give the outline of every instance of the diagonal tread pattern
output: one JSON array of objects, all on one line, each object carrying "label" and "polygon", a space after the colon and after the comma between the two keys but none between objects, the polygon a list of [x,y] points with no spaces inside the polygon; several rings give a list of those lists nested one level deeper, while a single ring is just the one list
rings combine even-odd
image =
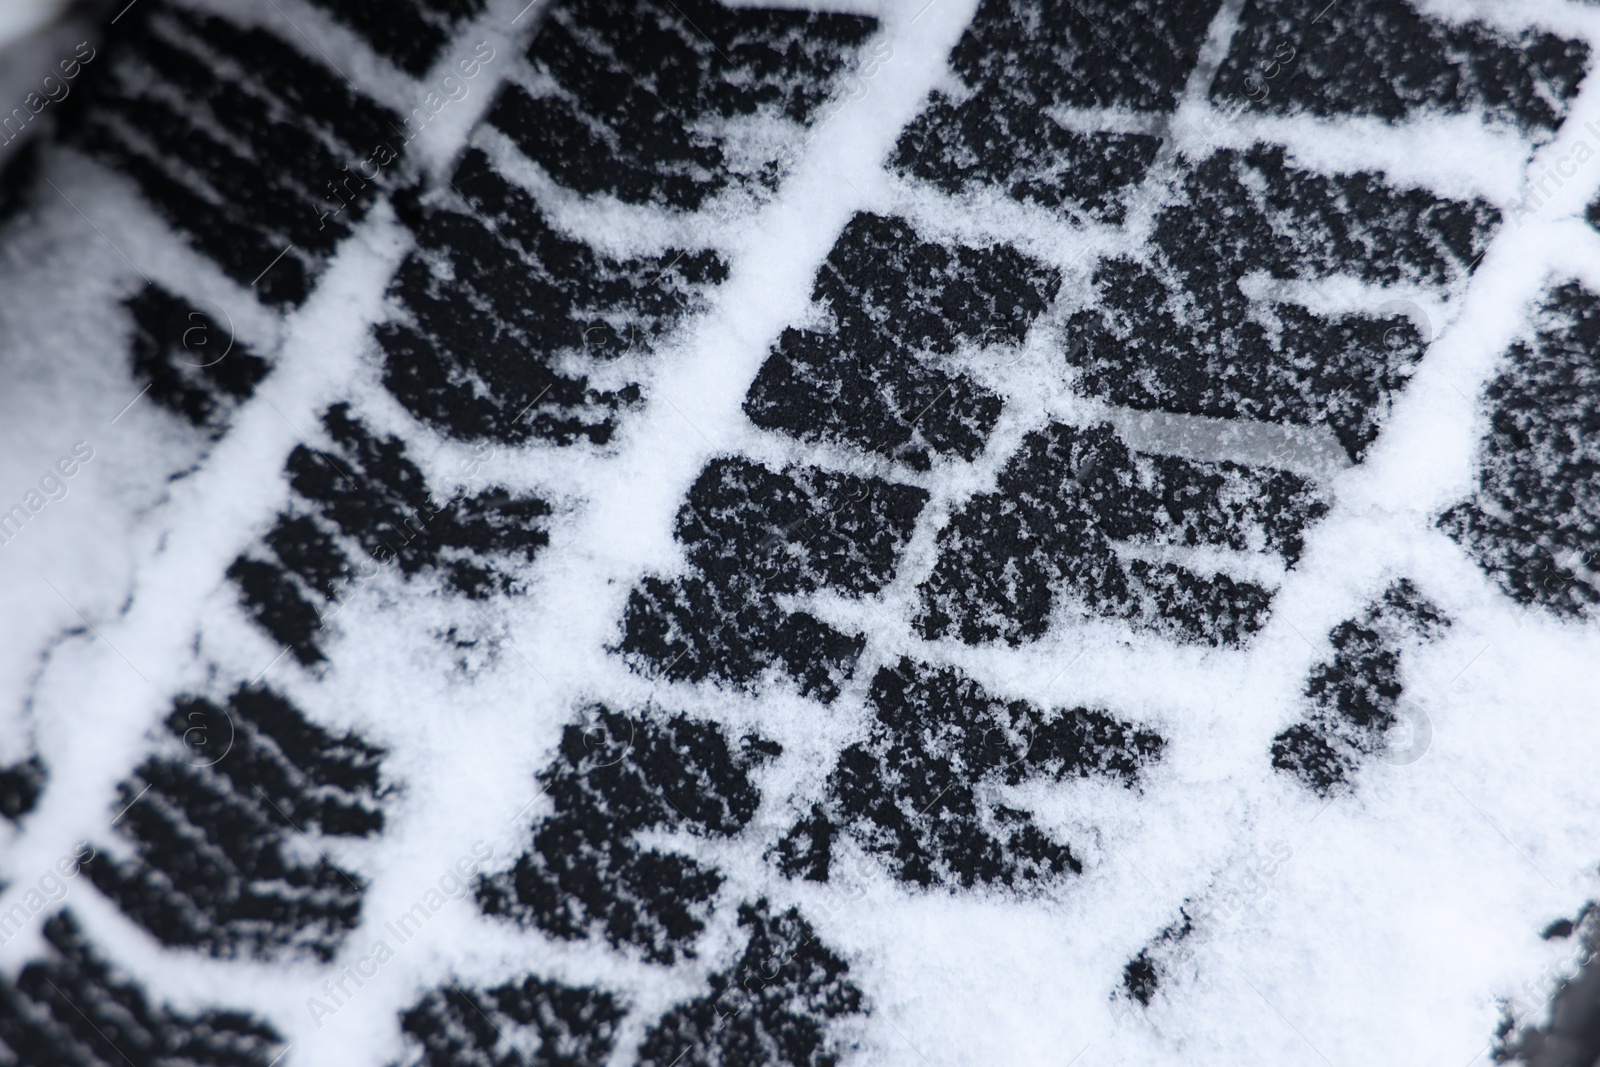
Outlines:
[{"label": "diagonal tread pattern", "polygon": [[977,456],[1000,414],[1001,400],[963,375],[950,373],[930,363],[928,357],[948,357],[969,346],[1017,345],[1060,288],[1060,274],[1004,244],[975,248],[923,240],[904,219],[863,213],[850,220],[818,274],[811,299],[831,317],[822,329],[787,329],[751,387],[743,409],[756,425],[808,440],[836,440],[889,455],[916,469],[928,470],[934,453],[970,460]]},{"label": "diagonal tread pattern", "polygon": [[[265,303],[290,307],[303,302],[335,246],[365,214],[387,178],[369,181],[350,171],[396,139],[397,116],[285,42],[260,29],[245,29],[165,0],[144,0],[119,19],[106,46],[107,56],[88,79],[69,125],[67,141],[135,180],[153,207],[238,283],[252,288]],[[330,200],[344,205],[330,212]]]},{"label": "diagonal tread pattern", "polygon": [[1121,222],[1125,213],[1127,191],[1145,176],[1160,142],[1149,134],[1069,130],[1050,114],[1057,109],[1118,107],[1144,113],[1170,111],[1198,57],[1200,45],[1218,7],[1218,0],[1186,0],[1180,3],[1055,0],[985,0],[951,55],[951,65],[963,84],[964,96],[934,91],[925,110],[905,130],[894,152],[893,167],[953,194],[994,186],[1013,198],[1055,207],[1066,204],[1102,221]]},{"label": "diagonal tread pattern", "polygon": [[905,658],[875,675],[868,700],[874,714],[869,739],[844,748],[829,779],[826,796],[776,847],[774,859],[785,874],[827,882],[837,839],[847,833],[862,850],[879,857],[898,880],[924,888],[970,889],[979,886],[1002,886],[1023,892],[1083,869],[1070,847],[1049,837],[1026,812],[994,800],[991,785],[1097,776],[1133,785],[1142,769],[1157,760],[1165,744],[1158,733],[1120,722],[1102,712],[1080,708],[1048,714],[1026,702],[998,700],[954,668],[934,668]]},{"label": "diagonal tread pattern", "polygon": [[1291,565],[1300,555],[1303,529],[1328,510],[1320,492],[1303,478],[1287,472],[1142,454],[1129,449],[1108,424],[1081,428],[1053,424],[1030,435],[999,475],[996,492],[972,496],[940,534],[936,567],[922,587],[923,610],[916,623],[928,638],[956,636],[969,645],[1002,639],[1013,645],[1042,636],[1063,604],[1191,641],[1237,646],[1263,625],[1272,591],[1256,583],[1219,574],[1201,574],[1175,563],[1123,558],[1117,546],[1128,544],[1204,546],[1277,554]]},{"label": "diagonal tread pattern", "polygon": [[1486,203],[1448,200],[1419,189],[1399,190],[1371,172],[1326,176],[1293,167],[1281,148],[1258,147],[1243,153],[1229,149],[1184,165],[1172,202],[1157,214],[1150,262],[1121,257],[1100,262],[1093,273],[1100,306],[1073,314],[1068,361],[1081,369],[1080,385],[1088,394],[1136,409],[1329,427],[1357,461],[1375,438],[1391,395],[1404,386],[1427,341],[1405,314],[1322,315],[1294,303],[1248,297],[1241,283],[1251,274],[1285,282],[1346,274],[1374,284],[1455,285],[1483,254],[1499,213]]},{"label": "diagonal tread pattern", "polygon": [[615,1043],[617,1026],[626,1012],[617,998],[600,990],[568,986],[532,977],[479,991],[466,989],[455,983],[432,991],[401,1014],[401,1028],[412,1045],[398,1067],[524,1067],[532,1062],[543,1067],[582,1067],[605,1062]]},{"label": "diagonal tread pattern", "polygon": [[284,1050],[285,1042],[271,1026],[242,1010],[211,1010],[191,1015],[151,1002],[135,981],[112,966],[89,944],[71,912],[60,912],[45,922],[46,957],[25,964],[15,981],[0,980],[0,1061],[13,1067],[269,1067]]},{"label": "diagonal tread pattern", "polygon": [[793,908],[775,915],[765,899],[739,906],[738,924],[749,932],[743,950],[733,965],[710,976],[707,994],[671,1010],[649,1030],[637,1054],[639,1067],[721,1067],[734,1064],[759,1063],[782,1067],[836,1067],[841,1050],[829,1030],[832,1023],[865,1010],[863,993],[848,979],[849,965],[818,939],[811,925]]},{"label": "diagonal tread pattern", "polygon": [[[303,953],[326,962],[359,919],[364,881],[331,862],[313,842],[320,837],[368,837],[381,832],[379,750],[353,735],[333,735],[312,723],[283,698],[265,689],[243,686],[222,707],[196,696],[178,700],[164,725],[185,756],[150,756],[120,788],[118,832],[133,844],[134,858],[119,859],[103,851],[84,866],[93,884],[163,944],[198,948],[216,957],[273,957]],[[308,842],[317,855],[314,861],[302,855]]]},{"label": "diagonal tread pattern", "polygon": [[648,960],[667,964],[694,953],[693,942],[704,928],[707,908],[724,880],[719,872],[681,854],[638,843],[635,836],[648,831],[673,831],[724,837],[739,833],[754,815],[760,796],[749,776],[756,765],[778,753],[778,746],[751,735],[734,747],[719,727],[680,716],[667,719],[652,713],[630,714],[595,705],[579,721],[564,728],[556,759],[539,777],[555,811],[535,826],[531,848],[509,870],[480,880],[478,896],[485,912],[535,926],[554,937],[575,941],[599,934],[616,947],[631,947]]},{"label": "diagonal tread pattern", "polygon": [[1246,0],[1232,47],[1212,86],[1212,98],[1244,100],[1250,108],[1277,114],[1305,112],[1324,117],[1369,116],[1393,122],[1429,111],[1482,113],[1494,120],[1546,135],[1558,125],[1586,70],[1590,50],[1582,43],[1535,31],[1511,34],[1480,21],[1445,23],[1408,4],[1371,0],[1286,0]]},{"label": "diagonal tread pattern", "polygon": [[601,254],[549,224],[534,198],[498,174],[483,151],[470,149],[451,179],[467,210],[421,200],[410,210],[419,246],[397,273],[390,292],[408,316],[380,326],[376,334],[386,356],[385,384],[401,404],[422,420],[457,438],[487,438],[516,445],[534,439],[560,444],[582,441],[605,445],[616,431],[618,413],[637,404],[642,393],[635,382],[609,390],[592,387],[587,376],[627,357],[646,357],[680,318],[704,308],[709,289],[727,278],[727,262],[710,250],[671,249],[655,255],[619,260]]},{"label": "diagonal tread pattern", "polygon": [[1439,526],[1458,541],[1514,600],[1566,618],[1592,616],[1600,602],[1600,525],[1600,391],[1600,298],[1575,282],[1567,282],[1549,292],[1534,318],[1534,337],[1513,346],[1504,368],[1486,389],[1490,426],[1481,447],[1477,490],[1474,497],[1447,511]]},{"label": "diagonal tread pattern", "polygon": [[802,596],[828,589],[869,596],[887,584],[928,494],[917,487],[809,468],[775,471],[742,459],[717,459],[698,477],[678,518],[676,536],[688,554],[688,573],[674,578],[647,576],[628,598],[619,650],[640,670],[655,670],[665,678],[698,681],[713,679],[751,688],[769,669],[787,673],[804,692],[830,702],[853,671],[864,642],[860,635],[843,633],[804,610],[787,610],[778,598]]},{"label": "diagonal tread pattern", "polygon": [[629,203],[649,203],[693,210],[732,184],[773,187],[778,179],[776,153],[747,143],[740,133],[756,119],[795,124],[794,136],[827,97],[848,56],[877,28],[875,19],[856,15],[724,5],[713,0],[563,0],[552,7],[527,53],[538,79],[549,87],[536,95],[517,85],[507,87],[487,119],[507,134],[559,184],[583,195],[607,194]]},{"label": "diagonal tread pattern", "polygon": [[[398,437],[375,434],[341,402],[325,411],[322,427],[333,444],[326,450],[305,443],[294,448],[285,466],[294,497],[290,509],[279,514],[259,549],[240,556],[227,571],[250,617],[307,667],[324,661],[324,625],[338,612],[357,586],[391,565],[406,579],[432,572],[449,592],[479,599],[514,588],[520,567],[549,542],[545,522],[552,509],[543,499],[490,488],[469,494],[465,486],[439,501]],[[465,474],[475,474],[482,459],[461,460]]]}]

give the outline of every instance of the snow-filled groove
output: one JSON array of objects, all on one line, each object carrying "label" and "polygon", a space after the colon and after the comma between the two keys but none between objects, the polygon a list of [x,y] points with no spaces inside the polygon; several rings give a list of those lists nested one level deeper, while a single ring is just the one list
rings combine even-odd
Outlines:
[{"label": "snow-filled groove", "polygon": [[[396,5],[145,0],[108,33],[7,229],[8,327],[23,365],[54,386],[53,418],[8,401],[23,519],[3,528],[19,588],[1,760],[0,1062],[427,1063],[1425,1062],[1557,1049],[1538,976],[1584,925],[1597,854],[1582,759],[1551,769],[1548,746],[1593,753],[1593,448],[1562,445],[1588,428],[1600,242],[1583,213],[1597,198],[1599,12],[1571,2],[1489,11],[1387,2],[1102,4],[959,0],[803,5],[422,0]],[[90,314],[61,315],[69,280]]]}]

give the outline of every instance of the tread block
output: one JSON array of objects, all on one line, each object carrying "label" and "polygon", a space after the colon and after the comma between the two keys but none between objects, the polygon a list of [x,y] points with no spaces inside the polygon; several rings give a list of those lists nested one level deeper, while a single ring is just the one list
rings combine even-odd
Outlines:
[{"label": "tread block", "polygon": [[955,96],[935,90],[924,110],[903,133],[890,165],[953,194],[991,185],[1015,199],[1056,207],[1066,205],[1102,222],[1121,222],[1126,211],[1122,193],[1142,179],[1160,144],[1156,137],[1135,134],[1077,133],[1063,128],[1049,112],[1057,107],[1113,107],[1144,111],[1171,111],[1190,73],[1219,5],[1218,0],[1183,0],[1179,3],[1058,0],[982,0],[975,17],[951,54],[951,65],[966,91]]},{"label": "tread block", "polygon": [[967,86],[1005,91],[1017,112],[1062,104],[1081,107],[1123,107],[1140,110],[1170,110],[1189,76],[1219,5],[1218,0],[1133,0],[1124,4],[1114,0],[983,0],[975,17],[951,54],[951,65]]},{"label": "tread block", "polygon": [[916,470],[928,470],[932,463],[931,453],[950,454],[969,460],[977,456],[1000,414],[1001,400],[964,376],[950,374],[926,365],[905,354],[884,353],[866,336],[849,337],[788,328],[758,373],[743,408],[754,424],[807,440],[839,440],[895,458]]},{"label": "tread block", "polygon": [[871,328],[880,331],[884,341],[901,350],[950,355],[963,345],[1020,344],[1034,318],[1044,311],[1060,287],[1060,272],[1036,262],[1006,244],[980,248],[946,245],[921,239],[905,219],[858,212],[847,225],[816,279],[811,298],[830,309],[839,332],[849,336]]},{"label": "tread block", "polygon": [[1346,620],[1329,633],[1334,655],[1313,668],[1304,693],[1309,707],[1305,719],[1276,736],[1272,748],[1273,767],[1292,774],[1320,795],[1330,795],[1348,782],[1360,760],[1381,750],[1384,733],[1398,722],[1396,710],[1403,693],[1400,671],[1404,647],[1437,638],[1450,625],[1449,620],[1406,579],[1394,583],[1357,618]]},{"label": "tread block", "polygon": [[614,946],[634,948],[646,959],[664,964],[695,955],[693,943],[704,927],[709,905],[724,877],[681,854],[638,843],[639,833],[670,831],[719,836],[736,835],[753,817],[760,798],[749,774],[762,761],[780,751],[776,745],[751,736],[732,747],[720,727],[679,716],[669,719],[653,713],[622,713],[594,705],[581,720],[564,728],[556,758],[539,776],[543,792],[551,798],[555,811],[536,825],[531,846],[508,871],[480,879],[477,896],[485,913],[536,926],[554,937],[575,941],[601,935]]},{"label": "tread block", "polygon": [[889,455],[922,470],[930,465],[929,450],[970,460],[977,455],[1000,413],[1001,400],[961,375],[944,372],[919,357],[952,355],[964,347],[1021,343],[1032,321],[1044,311],[1061,285],[1060,274],[1005,245],[973,248],[923,241],[904,219],[861,213],[851,219],[818,275],[811,298],[831,314],[831,322],[821,330],[788,329],[756,378],[743,407],[755,424],[809,440],[834,439]]},{"label": "tread block", "polygon": [[738,961],[710,976],[708,994],[672,1009],[648,1031],[637,1053],[639,1067],[720,1067],[733,1064],[769,1064],[778,1067],[835,1067],[841,1050],[829,1034],[830,1023],[864,1011],[862,992],[848,979],[849,965],[819,940],[811,927],[794,907],[775,915],[765,899],[739,907],[739,924],[749,935]]},{"label": "tread block", "polygon": [[508,86],[494,104],[487,121],[505,132],[557,182],[584,195],[608,194],[630,203],[652,203],[691,210],[732,184],[773,188],[783,149],[749,143],[748,130],[754,120],[796,124],[786,139],[793,140],[833,91],[835,81],[854,52],[877,27],[876,19],[853,15],[751,7],[731,8],[712,0],[566,0],[552,6],[527,52],[538,78],[551,86],[536,96],[517,86]]},{"label": "tread block", "polygon": [[608,258],[553,228],[532,198],[496,174],[483,151],[469,151],[452,179],[471,210],[423,207],[418,222],[418,247],[397,274],[390,293],[409,316],[378,328],[378,339],[386,354],[385,385],[413,415],[458,438],[488,438],[516,445],[535,438],[563,445],[582,440],[605,445],[616,429],[618,412],[640,400],[637,384],[608,392],[590,387],[586,374],[625,355],[644,357],[681,318],[705,307],[707,290],[727,278],[727,263],[707,250],[671,250],[658,256],[621,261]]},{"label": "tread block", "polygon": [[468,495],[464,489],[439,503],[399,438],[373,435],[341,402],[325,412],[322,425],[332,443],[326,450],[303,443],[292,451],[285,466],[294,496],[290,509],[279,514],[261,546],[238,558],[228,571],[247,611],[268,634],[292,650],[303,665],[325,661],[320,645],[323,624],[342,604],[342,595],[353,582],[376,575],[375,566],[394,566],[406,579],[433,572],[448,591],[478,599],[514,588],[519,571],[549,542],[544,520],[552,513],[546,501],[491,488]]},{"label": "tread block", "polygon": [[1345,274],[1373,283],[1448,286],[1467,275],[1483,252],[1500,214],[1487,203],[1445,200],[1421,189],[1394,189],[1372,173],[1326,176],[1290,167],[1281,148],[1258,147],[1242,153],[1227,149],[1188,166],[1176,197],[1157,217],[1151,261],[1121,258],[1104,261],[1094,272],[1100,307],[1075,314],[1070,323],[1075,340],[1067,359],[1083,369],[1082,388],[1112,402],[1144,410],[1328,426],[1356,461],[1375,438],[1390,396],[1403,386],[1426,345],[1414,325],[1403,315],[1359,314],[1328,318],[1291,304],[1248,299],[1239,283],[1258,273],[1286,281]]},{"label": "tread block", "polygon": [[926,109],[906,128],[897,144],[891,164],[896,170],[931,183],[948,194],[961,194],[992,186],[1015,199],[1054,208],[1069,206],[1096,220],[1114,223],[1124,220],[1127,209],[1121,194],[1143,179],[1159,147],[1159,139],[1144,134],[1080,133],[1064,129],[1041,111],[1013,111],[1015,101],[1004,93],[985,90],[958,104],[940,92],[933,93]]},{"label": "tread block", "polygon": [[1189,640],[1217,645],[1240,645],[1266,623],[1272,600],[1271,591],[1255,583],[1221,574],[1203,575],[1174,564],[1155,564],[1133,559],[1125,564],[1127,599],[1120,604],[1121,613],[1139,623],[1170,632]]},{"label": "tread block", "polygon": [[469,554],[496,551],[522,554],[526,560],[549,541],[541,520],[551,512],[548,504],[537,498],[515,498],[501,490],[488,490],[469,496],[462,491],[438,506],[419,468],[406,456],[404,443],[396,437],[373,435],[342,402],[329,408],[322,423],[336,446],[331,454],[301,444],[287,460],[291,486],[299,497],[370,556],[381,561],[389,559],[408,577],[436,567],[443,572],[448,585],[463,594],[481,596],[512,581],[510,573],[497,573]]},{"label": "tread block", "polygon": [[1100,775],[1132,786],[1142,768],[1158,759],[1165,743],[1159,735],[1085,708],[1047,713],[1026,702],[998,700],[954,668],[936,668],[906,659],[879,670],[868,698],[875,715],[869,738],[844,749],[829,779],[826,796],[776,847],[774,859],[785,875],[828,881],[834,840],[848,833],[863,850],[879,856],[898,880],[925,888],[1006,887],[1022,891],[1082,870],[1069,847],[1046,836],[1028,813],[994,802],[987,786]]},{"label": "tread block", "polygon": [[614,1046],[617,1028],[625,1013],[622,1005],[613,995],[590,988],[568,986],[531,977],[519,982],[509,982],[487,990],[467,990],[454,982],[432,991],[401,1015],[401,1027],[408,1040],[408,1054],[399,1063],[405,1067],[527,1067],[585,1067],[606,1062]]},{"label": "tread block", "polygon": [[1087,610],[1187,640],[1228,646],[1240,643],[1264,624],[1272,594],[1260,586],[1223,575],[1201,575],[1173,564],[1121,558],[1115,544],[1203,546],[1280,554],[1290,565],[1300,556],[1303,529],[1326,513],[1327,505],[1313,484],[1289,472],[1140,454],[1129,449],[1108,425],[1077,428],[1055,424],[1029,435],[999,476],[997,492],[977,494],[955,513],[939,538],[936,568],[922,587],[923,611],[915,623],[927,638],[956,637],[969,645],[1002,639],[1014,645],[1043,635],[1059,594],[1071,595]]},{"label": "tread block", "polygon": [[270,1025],[243,1011],[218,1009],[190,1015],[150,1001],[133,980],[116,970],[88,943],[72,914],[64,910],[47,920],[44,930],[49,954],[24,966],[14,982],[0,979],[0,1054],[19,1067],[267,1067],[283,1054],[285,1041]]},{"label": "tread block", "polygon": [[1342,0],[1330,7],[1325,0],[1246,0],[1228,57],[1213,82],[1212,98],[1236,100],[1251,108],[1282,114],[1305,112],[1328,118],[1360,114],[1397,122],[1422,112],[1481,112],[1493,120],[1543,134],[1555,131],[1586,70],[1590,50],[1582,43],[1532,31],[1512,36],[1480,21],[1452,24],[1432,19],[1409,4],[1383,0]]},{"label": "tread block", "polygon": [[249,398],[269,370],[269,364],[223,326],[178,295],[150,284],[126,302],[135,322],[132,352],[134,378],[149,383],[151,399],[194,425],[219,435],[236,406]]},{"label": "tread block", "polygon": [[134,858],[119,859],[102,850],[84,866],[95,886],[164,945],[197,948],[219,958],[250,957],[266,959],[303,954],[327,961],[358,922],[364,883],[320,854],[314,862],[303,855],[313,836],[369,837],[381,831],[379,750],[352,734],[335,735],[312,723],[281,697],[265,689],[243,686],[222,707],[197,696],[178,699],[164,724],[183,754],[148,757],[120,787],[118,832],[133,845]]},{"label": "tread block", "polygon": [[789,674],[805,693],[830,702],[853,671],[865,638],[837,631],[803,611],[785,611],[775,598],[813,593],[823,589],[869,596],[889,582],[928,494],[915,487],[807,468],[776,472],[742,459],[714,459],[698,477],[677,520],[676,537],[685,547],[690,570],[677,578],[646,577],[629,597],[619,649],[639,669],[655,669],[667,678],[700,681],[710,678],[749,688],[774,667]]},{"label": "tread block", "polygon": [[18,822],[35,807],[47,781],[47,772],[42,760],[36,755],[10,766],[0,767],[0,815],[14,823]]},{"label": "tread block", "polygon": [[66,140],[137,181],[152,206],[236,281],[251,287],[269,304],[299,305],[335,247],[390,179],[381,168],[393,161],[404,135],[396,115],[356,91],[343,78],[264,30],[246,29],[162,0],[146,0],[119,18],[106,45],[108,59],[96,64],[67,125]]},{"label": "tread block", "polygon": [[1439,526],[1457,540],[1513,599],[1567,618],[1591,616],[1600,602],[1600,398],[1600,298],[1576,283],[1565,283],[1548,294],[1534,321],[1535,337],[1513,346],[1502,372],[1488,385],[1489,430],[1481,447],[1477,493],[1442,516]]},{"label": "tread block", "polygon": [[648,575],[629,596],[620,650],[632,659],[636,670],[658,670],[663,678],[696,682],[711,679],[733,683],[753,690],[766,671],[776,670],[791,676],[802,693],[828,703],[835,699],[864,647],[864,637],[839,632],[805,611],[786,613],[769,598],[743,588],[721,589],[712,581],[693,576],[667,581]]}]

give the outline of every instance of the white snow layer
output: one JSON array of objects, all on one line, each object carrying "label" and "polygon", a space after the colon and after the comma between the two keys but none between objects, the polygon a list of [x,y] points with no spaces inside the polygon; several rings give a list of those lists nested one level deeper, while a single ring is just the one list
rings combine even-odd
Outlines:
[{"label": "white snow layer", "polygon": [[[692,480],[715,454],[867,470],[862,457],[756,430],[739,406],[780,330],[806,316],[813,276],[854,211],[893,208],[934,231],[1009,240],[1086,284],[1085,253],[1139,242],[1148,210],[1117,232],[1016,203],[955,206],[888,175],[882,162],[933,86],[974,8],[973,0],[889,0],[843,7],[879,15],[894,58],[818,132],[772,202],[718,223],[614,204],[566,204],[556,219],[613,249],[660,248],[685,228],[716,233],[733,273],[647,367],[647,404],[606,451],[498,448],[480,477],[560,502],[551,545],[532,566],[527,594],[477,606],[376,579],[338,616],[335,665],[319,680],[302,674],[240,616],[222,572],[285,502],[284,460],[331,401],[348,397],[377,428],[402,431],[441,490],[466,450],[413,423],[381,387],[370,328],[410,237],[381,209],[343,246],[309,301],[282,324],[203,260],[181,254],[128,187],[90,163],[50,171],[62,198],[7,239],[0,284],[0,505],[10,506],[80,440],[95,456],[1,554],[0,763],[39,750],[56,784],[5,847],[3,911],[80,839],[105,840],[117,783],[146,751],[174,692],[204,683],[208,663],[253,665],[319,723],[354,728],[389,750],[383,772],[397,786],[381,838],[324,846],[369,880],[362,922],[333,964],[243,965],[162,948],[80,879],[67,897],[96,943],[177,1006],[246,1005],[285,1034],[292,1064],[383,1064],[401,1054],[395,1014],[444,978],[479,985],[539,972],[621,991],[642,1017],[697,993],[734,946],[729,909],[706,930],[701,961],[668,970],[482,918],[467,900],[446,907],[338,1013],[316,1025],[305,1002],[481,838],[504,864],[527,844],[534,774],[583,699],[653,701],[777,739],[785,754],[761,773],[765,802],[750,828],[720,854],[725,903],[758,895],[796,905],[849,963],[873,1010],[851,1029],[856,1064],[1469,1064],[1484,1062],[1501,1007],[1564,954],[1538,931],[1599,894],[1600,630],[1518,608],[1432,522],[1439,510],[1470,493],[1485,416],[1480,393],[1550,279],[1575,276],[1600,289],[1600,240],[1580,219],[1600,184],[1600,161],[1590,163],[1532,217],[1504,224],[1469,284],[1433,309],[1432,344],[1364,464],[1321,467],[1334,506],[1280,586],[1270,624],[1243,650],[1194,649],[1104,621],[1064,622],[1033,645],[976,649],[921,639],[908,625],[939,521],[993,478],[1022,435],[1054,416],[1082,420],[1101,408],[1074,392],[1048,315],[1009,364],[974,359],[970,369],[1003,394],[1007,409],[984,455],[915,477],[934,495],[893,583],[879,597],[814,605],[863,626],[870,639],[855,684],[827,709],[781,688],[753,697],[705,685],[645,681],[605,652],[637,576],[680,565],[671,525]],[[1072,781],[1017,798],[1084,851],[1085,873],[1038,897],[912,891],[861,860],[859,897],[777,877],[760,856],[787,824],[789,797],[816,793],[839,748],[862,736],[864,688],[876,665],[905,655],[959,665],[993,693],[1055,706],[1096,705],[1159,728],[1169,747],[1136,791]],[[1268,765],[1271,738],[1300,716],[1302,679],[1327,649],[1325,634],[1398,576],[1409,576],[1456,621],[1445,638],[1407,655],[1406,690],[1432,721],[1431,749],[1411,765],[1366,764],[1352,796],[1324,804]],[[1600,129],[1600,83],[1588,80],[1559,136],[1540,147],[1461,118],[1419,119],[1399,128],[1285,119],[1181,123],[1222,143],[1278,142],[1309,165],[1382,170],[1398,183],[1487,197],[1510,216],[1527,180]],[[214,448],[170,427],[120,372],[129,328],[117,303],[144,274],[214,300],[277,366]],[[1204,936],[1145,1011],[1118,997],[1124,964],[1191,899],[1212,910]],[[496,652],[474,676],[452,672],[431,637],[452,624],[492,639]],[[520,2],[497,2],[460,39],[508,42],[489,79],[511,77]],[[318,39],[398,103],[420,88],[332,31]],[[1600,48],[1600,10],[1548,3],[1524,13]],[[448,161],[493,89],[484,83],[426,148]],[[37,950],[37,927],[0,948],[10,970]],[[1186,118],[1208,106],[1197,81],[1182,104]],[[615,1059],[626,1061],[640,1030],[623,1030]]]}]

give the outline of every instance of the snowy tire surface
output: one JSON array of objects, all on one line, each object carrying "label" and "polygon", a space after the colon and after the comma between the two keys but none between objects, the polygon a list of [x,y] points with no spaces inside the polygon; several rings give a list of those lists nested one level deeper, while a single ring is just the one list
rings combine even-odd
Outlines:
[{"label": "snowy tire surface", "polygon": [[52,57],[6,122],[0,249],[0,562],[9,599],[0,666],[0,1065],[694,1065],[1492,1063],[1590,1067],[1600,1058],[1600,912],[1600,716],[1600,83],[1600,8],[1573,0],[1487,6],[1394,0],[628,0],[142,0],[42,32],[29,48]]}]

